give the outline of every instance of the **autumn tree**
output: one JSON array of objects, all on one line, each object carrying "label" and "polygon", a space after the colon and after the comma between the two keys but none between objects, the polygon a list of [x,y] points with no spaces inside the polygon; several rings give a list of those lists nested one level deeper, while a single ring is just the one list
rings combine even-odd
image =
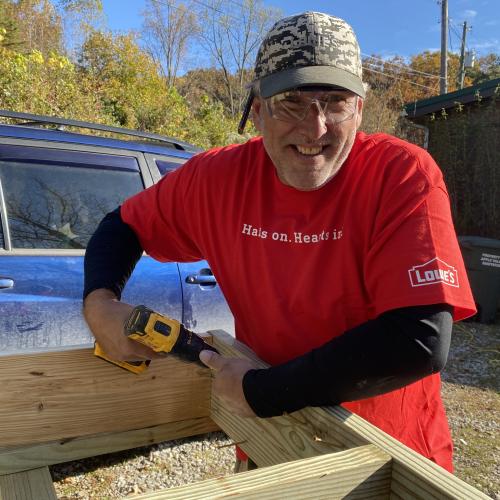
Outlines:
[{"label": "autumn tree", "polygon": [[150,54],[158,64],[167,80],[169,86],[175,85],[176,79],[181,61],[185,56],[190,42],[195,36],[198,31],[195,14],[191,6],[179,3],[175,0],[165,0],[161,3],[154,0],[147,0],[144,15],[143,38]]},{"label": "autumn tree", "polygon": [[62,30],[62,20],[54,4],[49,0],[0,0],[0,25],[5,31],[2,45],[6,46],[5,41],[10,42],[8,46],[16,50],[26,53],[36,49],[46,56],[51,52],[61,52],[63,47]]},{"label": "autumn tree", "polygon": [[104,18],[102,0],[56,0],[56,4],[63,20],[63,27],[66,40],[71,40],[72,44],[71,51],[82,45],[89,32],[100,29],[104,29]]},{"label": "autumn tree", "polygon": [[19,53],[4,47],[0,47],[0,108],[8,109],[21,112],[26,112],[108,123],[112,123],[111,118],[107,116],[95,91],[94,83],[88,78],[80,73],[77,67],[64,55],[53,53],[47,56],[36,50],[26,54]]},{"label": "autumn tree", "polygon": [[150,129],[158,125],[155,109],[161,107],[162,99],[166,94],[166,85],[160,75],[158,66],[146,52],[139,47],[134,35],[114,35],[108,32],[95,31],[90,33],[83,45],[80,56],[80,66],[94,81],[98,82],[98,91],[107,110],[117,122],[124,126],[133,128]]},{"label": "autumn tree", "polygon": [[209,58],[212,65],[221,71],[221,77],[231,116],[236,116],[240,113],[247,93],[245,88],[251,77],[251,70],[259,44],[271,25],[282,14],[278,9],[264,7],[261,0],[243,0],[239,2],[225,2],[221,0],[208,0],[201,9],[199,14],[200,22],[200,38],[201,46]]},{"label": "autumn tree", "polygon": [[500,78],[500,54],[489,53],[488,55],[478,58],[473,68],[466,68],[466,76],[470,78],[472,84],[478,84],[493,79]]}]

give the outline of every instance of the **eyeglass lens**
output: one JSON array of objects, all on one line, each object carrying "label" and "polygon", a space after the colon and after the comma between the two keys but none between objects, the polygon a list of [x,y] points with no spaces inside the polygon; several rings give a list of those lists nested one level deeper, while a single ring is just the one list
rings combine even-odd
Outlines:
[{"label": "eyeglass lens", "polygon": [[327,121],[339,123],[353,117],[355,111],[357,100],[357,96],[341,94],[337,92],[290,91],[282,93],[271,97],[266,100],[270,114],[277,119],[290,122],[298,122],[305,119],[313,103],[317,105]]}]

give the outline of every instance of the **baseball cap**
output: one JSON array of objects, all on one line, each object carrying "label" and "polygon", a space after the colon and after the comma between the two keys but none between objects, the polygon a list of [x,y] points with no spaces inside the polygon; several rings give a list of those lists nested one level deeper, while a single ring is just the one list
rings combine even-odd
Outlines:
[{"label": "baseball cap", "polygon": [[249,114],[256,85],[261,96],[267,98],[290,89],[307,86],[325,86],[349,90],[364,98],[366,93],[363,86],[360,48],[352,27],[342,19],[322,13],[314,12],[306,12],[279,20],[269,31],[260,45],[255,64],[255,75],[238,130],[242,132]]}]

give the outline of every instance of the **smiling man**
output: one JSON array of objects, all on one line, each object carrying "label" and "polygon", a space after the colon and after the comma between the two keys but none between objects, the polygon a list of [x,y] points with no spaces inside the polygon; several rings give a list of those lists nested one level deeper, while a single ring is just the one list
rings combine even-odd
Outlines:
[{"label": "smiling man", "polygon": [[[368,135],[359,132],[365,96],[358,43],[350,26],[340,18],[309,12],[279,20],[266,36],[258,52],[254,79],[240,127],[241,132],[250,113],[260,135],[243,144],[214,149],[198,155],[154,186],[129,199],[100,226],[88,246],[86,259],[85,316],[96,338],[110,356],[119,359],[144,359],[155,357],[146,348],[128,340],[121,332],[133,306],[118,301],[124,284],[143,249],[160,261],[208,260],[234,315],[237,336],[272,367],[258,370],[246,361],[226,358],[205,350],[199,358],[214,371],[214,388],[231,411],[246,417],[269,417],[311,406],[341,404],[450,471],[452,467],[452,443],[441,398],[439,372],[446,363],[453,319],[459,320],[476,312],[452,223],[448,197],[442,175],[432,158],[421,148],[384,134]],[[436,278],[425,282],[413,278],[417,270]],[[445,279],[452,269],[454,280]]]}]

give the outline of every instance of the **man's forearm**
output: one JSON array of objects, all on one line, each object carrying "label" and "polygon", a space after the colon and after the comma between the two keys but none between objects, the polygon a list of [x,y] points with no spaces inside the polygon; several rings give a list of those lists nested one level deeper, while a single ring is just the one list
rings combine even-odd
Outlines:
[{"label": "man's forearm", "polygon": [[128,225],[122,221],[119,207],[112,212],[108,213],[101,222],[90,240],[86,251],[84,263],[84,299],[91,291],[99,289],[110,289],[116,297],[120,300],[122,291],[136,264],[142,254],[143,250],[136,235]]},{"label": "man's forearm", "polygon": [[151,359],[156,356],[151,350],[125,337],[123,329],[125,322],[131,313],[133,306],[120,301],[122,291],[142,253],[142,249],[136,235],[129,226],[122,221],[119,208],[104,217],[88,244],[86,252],[84,266],[85,282],[83,295],[84,299],[84,316],[94,336],[106,353],[112,358],[123,360],[134,360]]},{"label": "man's forearm", "polygon": [[440,370],[445,364],[450,342],[452,320],[449,306],[444,305],[433,305],[389,311],[378,318],[359,326],[332,340],[319,348],[286,363],[263,370],[251,370],[243,378],[243,387],[246,399],[256,414],[262,417],[269,417],[311,406],[331,405],[365,398],[392,391]]}]

